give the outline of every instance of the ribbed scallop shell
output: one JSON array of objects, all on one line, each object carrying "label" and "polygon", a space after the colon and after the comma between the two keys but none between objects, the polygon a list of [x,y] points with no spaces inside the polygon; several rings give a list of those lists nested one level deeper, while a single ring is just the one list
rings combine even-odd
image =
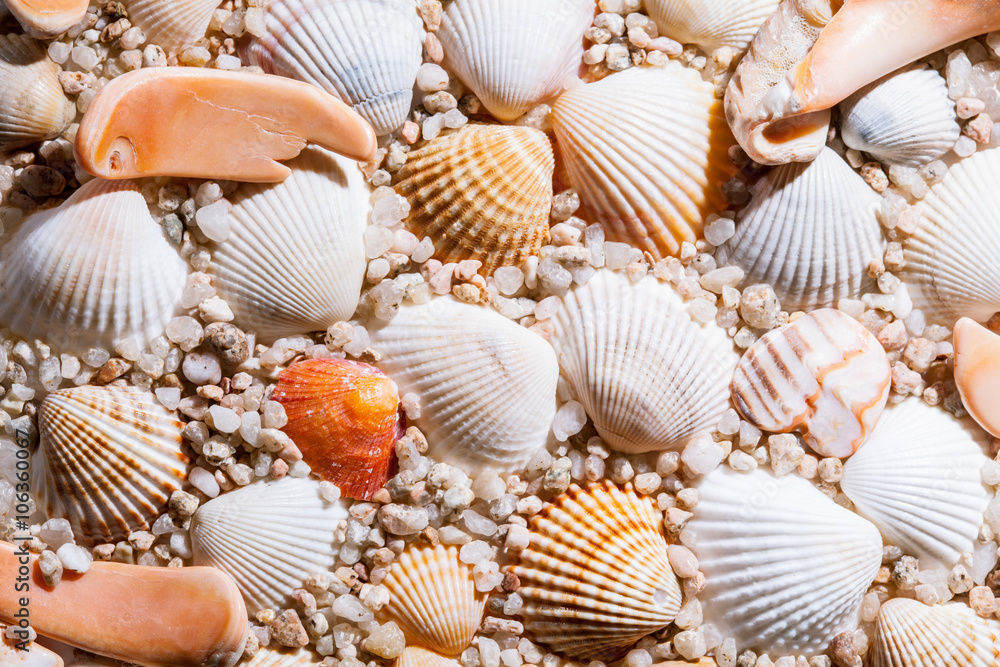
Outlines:
[{"label": "ribbed scallop shell", "polygon": [[268,646],[260,648],[250,659],[243,663],[243,667],[316,667],[322,664],[322,657],[307,648],[292,649]]},{"label": "ribbed scallop shell", "polygon": [[285,477],[275,481],[259,481],[220,495],[201,506],[194,515],[190,529],[195,565],[215,566],[233,577],[243,596],[250,614],[264,608],[278,609],[291,606],[290,594],[311,574],[332,568],[340,546],[336,536],[337,523],[348,518],[348,501],[329,503],[320,496],[318,479]]},{"label": "ribbed scallop shell", "polygon": [[363,232],[367,223],[369,190],[355,163],[313,146],[288,163],[293,173],[279,184],[243,184],[233,200],[231,236],[214,249],[210,269],[215,288],[232,308],[238,325],[257,332],[263,341],[325,329],[331,324],[351,317],[357,304],[366,268]]},{"label": "ribbed scallop shell", "polygon": [[935,70],[920,66],[895,72],[863,88],[840,104],[841,116],[840,128],[843,141],[849,147],[869,154],[884,164],[919,167],[930,162],[948,152],[959,138],[960,129],[956,118],[954,101],[949,98],[946,80]]},{"label": "ribbed scallop shell", "polygon": [[65,95],[58,79],[61,68],[49,59],[38,41],[23,35],[0,35],[0,153],[38,141],[52,138],[63,132],[73,120],[76,114],[76,106]]},{"label": "ribbed scallop shell", "polygon": [[147,43],[156,44],[168,52],[177,52],[205,37],[214,11],[220,5],[220,0],[173,0],[166,2],[159,0],[124,0],[130,22],[144,31]]},{"label": "ribbed scallop shell", "polygon": [[780,0],[658,0],[646,0],[645,6],[649,15],[656,23],[660,34],[685,44],[695,44],[708,54],[723,46],[728,46],[738,53],[745,51],[763,22],[776,10]]},{"label": "ribbed scallop shell", "polygon": [[370,123],[378,135],[389,134],[404,122],[410,110],[413,86],[421,60],[423,29],[414,2],[405,0],[275,0],[268,5],[264,15],[267,34],[247,41],[240,47],[244,62],[262,67],[264,71],[312,83],[341,98]]},{"label": "ribbed scallop shell", "polygon": [[663,449],[681,449],[693,436],[714,430],[723,412],[729,409],[729,384],[739,358],[728,335],[712,323],[703,327],[692,321],[681,298],[672,289],[650,277],[633,286],[625,276],[604,269],[583,286],[575,287],[564,299],[563,307],[552,320],[556,327],[552,341],[562,369],[602,438],[614,449],[634,453]]},{"label": "ribbed scallop shell", "polygon": [[414,422],[428,436],[428,456],[463,469],[467,474],[478,474],[484,471],[511,472],[524,465],[532,455],[545,446],[555,412],[558,365],[553,350],[545,340],[494,311],[478,306],[461,303],[446,295],[422,305],[404,305],[389,324],[379,327],[369,323],[372,346],[382,354],[380,366],[398,384],[400,396],[413,391],[418,396],[422,416]]},{"label": "ribbed scallop shell", "polygon": [[940,409],[913,398],[886,410],[863,447],[845,463],[841,486],[844,493],[853,501],[857,511],[875,524],[890,543],[919,558],[923,569],[938,565],[949,571],[957,563],[962,553],[973,551],[986,507],[992,495],[981,482],[981,469],[990,460],[983,454],[990,438],[970,419],[958,420]]},{"label": "ribbed scallop shell", "polygon": [[699,503],[685,529],[708,585],[699,596],[706,616],[727,637],[734,637],[739,648],[765,651],[772,657],[823,652],[834,635],[856,628],[860,603],[881,564],[882,541],[876,527],[827,498],[808,481],[794,474],[777,478],[762,469],[740,474],[723,465],[705,477],[698,486]]},{"label": "ribbed scallop shell", "polygon": [[167,322],[177,313],[188,267],[164,236],[162,229],[151,217],[142,195],[132,181],[107,181],[95,179],[80,188],[61,205],[35,214],[26,219],[0,250],[0,321],[24,339],[40,337],[62,352],[81,352],[93,346],[110,349],[120,340],[133,335],[143,348],[152,338],[162,333]]},{"label": "ribbed scallop shell", "polygon": [[414,543],[394,561],[388,574],[381,584],[390,591],[390,601],[380,613],[380,620],[394,620],[405,634],[408,644],[431,648],[447,656],[458,656],[471,642],[482,621],[487,595],[476,590],[472,574],[472,566],[460,562],[458,546],[417,547]]},{"label": "ribbed scallop shell", "polygon": [[582,204],[594,221],[603,223],[609,240],[627,242],[658,257],[677,254],[683,241],[693,242],[701,236],[703,218],[726,207],[721,187],[734,171],[726,152],[733,141],[720,103],[711,84],[703,81],[697,72],[674,63],[664,67],[631,69],[613,74],[598,82],[575,88],[561,95],[552,109],[553,126],[570,183],[580,195]]},{"label": "ribbed scallop shell", "polygon": [[995,667],[998,663],[998,625],[995,620],[983,620],[962,603],[928,606],[912,599],[896,598],[882,603],[876,623],[874,641],[869,650],[871,667],[933,667],[951,665],[966,667]]},{"label": "ribbed scallop shell", "polygon": [[744,285],[767,283],[773,286],[783,308],[789,312],[836,306],[840,299],[857,298],[871,287],[872,281],[867,272],[869,261],[883,256],[884,243],[876,215],[881,199],[849,165],[828,147],[812,163],[787,163],[771,170],[758,185],[750,202],[738,214],[735,235],[715,251],[718,266],[737,265],[745,271]]},{"label": "ribbed scallop shell", "polygon": [[460,667],[461,663],[455,659],[442,656],[432,651],[416,646],[408,646],[396,660],[393,667]]},{"label": "ribbed scallop shell", "polygon": [[419,237],[429,236],[435,244],[435,258],[447,263],[475,259],[483,262],[483,273],[490,273],[499,266],[519,265],[528,257],[537,253],[547,237],[552,195],[553,154],[548,140],[542,132],[531,128],[488,125],[466,125],[457,132],[431,142],[409,154],[406,164],[398,172],[394,189],[409,200],[410,212],[405,224]]},{"label": "ribbed scallop shell", "polygon": [[668,561],[662,514],[648,497],[639,498],[628,484],[622,489],[608,481],[583,489],[575,485],[557,497],[531,520],[530,546],[518,554],[517,563],[509,568],[522,582],[517,592],[525,601],[520,613],[526,629],[539,644],[575,660],[613,661],[623,656],[636,641],[669,625],[678,614],[681,601],[680,587]]},{"label": "ribbed scallop shell", "polygon": [[41,501],[48,515],[69,519],[75,535],[89,546],[123,539],[132,531],[149,530],[157,516],[164,512],[171,493],[181,488],[186,476],[187,457],[182,451],[181,423],[174,412],[166,410],[151,394],[131,386],[83,386],[56,391],[46,396],[38,410]]}]

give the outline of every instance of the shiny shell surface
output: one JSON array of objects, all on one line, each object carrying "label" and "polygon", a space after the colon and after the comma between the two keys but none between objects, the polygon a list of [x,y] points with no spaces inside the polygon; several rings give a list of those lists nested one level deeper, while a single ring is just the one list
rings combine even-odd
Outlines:
[{"label": "shiny shell surface", "polygon": [[1000,655],[998,648],[998,625],[995,620],[986,620],[979,617],[966,605],[957,603],[929,606],[915,600],[899,598],[886,601],[881,607],[876,622],[874,641],[869,649],[872,667],[928,667],[940,665],[961,665],[965,667],[994,667]]},{"label": "shiny shell surface", "polygon": [[955,324],[953,336],[955,356],[954,362],[955,382],[962,398],[965,408],[978,424],[995,437],[1000,437],[1000,412],[995,404],[1000,394],[1000,336],[968,318],[962,318]]},{"label": "shiny shell surface", "polygon": [[220,4],[219,0],[176,0],[166,3],[156,0],[125,0],[123,3],[127,9],[129,21],[142,30],[148,43],[156,44],[169,53],[181,51],[184,47],[193,45],[205,36],[215,10]]},{"label": "shiny shell surface", "polygon": [[48,58],[39,43],[25,35],[0,35],[0,153],[38,141],[55,137],[64,131],[73,120],[76,113],[75,105],[66,97],[58,78],[61,68]]},{"label": "shiny shell surface", "polygon": [[774,12],[779,4],[779,0],[738,0],[734,3],[723,0],[646,0],[646,9],[658,26],[660,34],[685,44],[695,44],[708,53],[726,45],[738,53],[745,51],[764,20]]}]

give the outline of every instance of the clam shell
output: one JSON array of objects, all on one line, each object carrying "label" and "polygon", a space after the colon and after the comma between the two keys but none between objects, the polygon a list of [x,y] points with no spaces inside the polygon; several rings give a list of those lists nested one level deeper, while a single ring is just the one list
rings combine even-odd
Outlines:
[{"label": "clam shell", "polygon": [[215,9],[219,6],[221,0],[173,0],[167,3],[157,0],[124,0],[130,22],[141,29],[146,36],[146,43],[156,44],[168,52],[177,52],[205,37]]},{"label": "clam shell", "polygon": [[520,579],[519,595],[525,600],[520,614],[526,630],[541,644],[574,660],[615,660],[623,656],[637,640],[670,624],[678,613],[681,601],[680,587],[668,561],[662,516],[649,498],[639,498],[628,484],[622,489],[607,481],[583,489],[575,485],[556,498],[531,520],[530,546],[519,553],[517,563],[508,569]]},{"label": "clam shell", "polygon": [[995,403],[1000,395],[1000,336],[967,318],[963,318],[956,323],[953,334],[954,352],[954,379],[965,407],[974,420],[994,437],[1000,437],[1000,411]]},{"label": "clam shell", "polygon": [[734,2],[723,0],[647,0],[645,4],[648,13],[656,23],[660,33],[684,44],[695,44],[708,54],[723,46],[728,46],[738,53],[745,51],[761,25],[777,8],[780,0],[738,0]]},{"label": "clam shell", "polygon": [[840,104],[841,116],[841,137],[848,147],[867,153],[885,164],[919,167],[947,153],[959,138],[960,130],[956,117],[954,101],[949,98],[946,80],[935,70],[921,65],[893,73],[863,88]]},{"label": "clam shell", "polygon": [[604,441],[614,449],[634,453],[663,449],[680,449],[695,435],[712,432],[729,406],[729,384],[739,356],[725,332],[712,324],[701,327],[690,319],[682,300],[672,288],[650,277],[633,286],[624,275],[602,270],[585,285],[574,288],[564,299],[563,307],[553,319],[555,331],[552,341],[562,370]]},{"label": "clam shell", "polygon": [[747,351],[738,365],[733,379],[732,394],[736,408],[743,416],[761,429],[774,432],[802,431],[806,443],[821,456],[847,457],[857,451],[877,421],[887,401],[890,385],[890,365],[884,349],[874,336],[853,318],[833,309],[821,309],[805,315],[791,324],[766,334]]},{"label": "clam shell", "polygon": [[24,35],[0,35],[0,153],[42,140],[54,138],[65,130],[76,116],[76,106],[65,95],[58,79],[61,68],[49,59],[39,43]]},{"label": "clam shell", "polygon": [[857,627],[859,604],[881,565],[882,541],[876,527],[830,500],[806,480],[796,475],[776,477],[761,469],[741,475],[724,466],[707,475],[698,485],[699,503],[685,529],[685,543],[694,550],[707,583],[700,596],[706,617],[727,637],[734,637],[739,648],[764,651],[773,657],[792,654],[824,652],[834,635]]},{"label": "clam shell", "polygon": [[471,259],[483,261],[483,273],[490,273],[499,266],[519,265],[530,256],[536,254],[548,236],[549,213],[552,201],[552,179],[554,160],[550,144],[544,133],[531,128],[488,125],[466,125],[457,132],[429,143],[410,153],[406,163],[398,172],[394,189],[408,200],[411,212],[405,223],[418,237],[429,236],[435,244],[435,257],[444,263]]},{"label": "clam shell", "polygon": [[396,660],[393,667],[460,667],[461,663],[455,659],[442,656],[432,651],[415,646],[408,646]]},{"label": "clam shell", "polygon": [[223,494],[199,507],[192,520],[190,530],[195,565],[211,565],[229,574],[240,589],[250,613],[266,608],[276,609],[291,606],[290,594],[312,573],[331,569],[340,546],[335,534],[339,522],[348,518],[348,501],[329,503],[320,496],[318,479],[285,477],[275,481],[259,481]]},{"label": "clam shell", "polygon": [[678,253],[682,241],[694,242],[701,235],[703,218],[727,207],[720,187],[734,171],[726,152],[733,141],[712,85],[703,81],[697,72],[673,62],[666,67],[630,69],[563,93],[553,107],[552,123],[570,183],[579,194],[585,211],[596,221],[604,224],[608,240],[627,242],[660,258]]},{"label": "clam shell", "polygon": [[164,512],[171,493],[181,488],[186,476],[187,457],[182,451],[181,423],[174,412],[166,410],[151,394],[131,386],[83,386],[56,391],[46,396],[38,410],[42,504],[49,516],[68,518],[75,535],[89,546],[123,539],[133,531],[148,530],[158,515]]},{"label": "clam shell", "polygon": [[886,601],[881,607],[876,621],[874,641],[870,649],[871,667],[928,667],[940,665],[960,665],[964,667],[995,667],[1000,656],[998,649],[997,623],[980,618],[963,604],[954,604],[927,606],[913,599],[896,598]]},{"label": "clam shell", "polygon": [[771,170],[758,185],[749,204],[739,212],[734,236],[716,250],[718,266],[737,265],[745,271],[744,285],[767,283],[772,285],[784,309],[790,312],[836,306],[840,299],[858,297],[874,283],[867,273],[869,260],[882,257],[885,245],[876,215],[881,199],[849,165],[828,147],[812,163],[790,163]]},{"label": "clam shell", "polygon": [[214,248],[210,270],[215,288],[232,308],[238,325],[256,332],[266,342],[284,336],[323,330],[335,322],[348,319],[356,308],[366,268],[363,234],[370,208],[369,190],[355,164],[313,146],[289,163],[293,173],[283,182],[275,185],[244,184],[233,199],[230,236]]},{"label": "clam shell", "polygon": [[970,419],[958,420],[940,409],[913,398],[886,410],[863,447],[845,463],[841,485],[842,491],[853,501],[857,511],[876,525],[888,542],[919,558],[923,569],[938,565],[949,571],[957,563],[962,552],[973,552],[986,507],[992,496],[980,479],[982,467],[990,460],[983,454],[990,438]]},{"label": "clam shell", "polygon": [[395,621],[403,632],[408,644],[429,647],[447,656],[457,656],[470,644],[482,621],[487,595],[476,590],[472,574],[472,566],[459,562],[459,549],[455,546],[442,546],[420,548],[413,544],[392,563],[390,572],[382,582],[391,594],[390,602],[380,612],[380,619]]},{"label": "clam shell", "polygon": [[314,84],[348,103],[373,126],[378,135],[389,134],[404,122],[410,110],[413,87],[421,60],[423,28],[414,3],[404,0],[276,0],[268,5],[263,15],[267,34],[247,41],[239,48],[245,63],[259,66],[265,71]]},{"label": "clam shell", "polygon": [[390,323],[379,327],[369,324],[372,345],[383,355],[380,366],[398,384],[400,396],[412,392],[419,398],[422,416],[414,421],[428,437],[428,456],[461,468],[470,475],[490,470],[505,474],[521,467],[545,445],[555,412],[558,365],[553,350],[545,340],[494,311],[456,301],[448,295],[421,305],[404,305]]}]

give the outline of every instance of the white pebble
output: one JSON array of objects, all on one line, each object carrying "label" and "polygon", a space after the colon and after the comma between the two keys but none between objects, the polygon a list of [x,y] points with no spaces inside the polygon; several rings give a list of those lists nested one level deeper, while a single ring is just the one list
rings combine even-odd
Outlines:
[{"label": "white pebble", "polygon": [[174,410],[178,407],[181,397],[181,393],[180,388],[172,387],[162,387],[154,390],[155,396],[164,407],[170,410]]},{"label": "white pebble", "polygon": [[220,492],[220,487],[214,475],[203,468],[199,467],[194,467],[189,474],[188,480],[193,486],[201,491],[210,498],[214,498],[218,496]]},{"label": "white pebble", "polygon": [[580,431],[586,423],[587,417],[584,407],[579,403],[575,401],[569,401],[561,406],[557,412],[553,421],[552,428],[553,434],[559,442],[564,442],[570,437]]},{"label": "white pebble", "polygon": [[64,569],[83,574],[89,570],[92,560],[91,554],[86,550],[81,547],[71,543],[67,543],[59,547],[56,553]]},{"label": "white pebble", "polygon": [[418,89],[424,92],[434,92],[444,90],[448,87],[449,81],[448,73],[441,66],[431,63],[423,63],[417,71],[416,82]]},{"label": "white pebble", "polygon": [[195,216],[196,223],[206,237],[215,242],[223,242],[229,238],[231,228],[229,216],[229,204],[224,199],[198,209]]}]

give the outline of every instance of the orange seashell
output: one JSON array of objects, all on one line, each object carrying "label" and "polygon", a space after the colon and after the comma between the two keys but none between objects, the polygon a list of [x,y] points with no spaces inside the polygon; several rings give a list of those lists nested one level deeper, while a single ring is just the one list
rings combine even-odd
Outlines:
[{"label": "orange seashell", "polygon": [[293,364],[281,374],[273,398],[284,405],[288,421],[282,430],[292,438],[302,453],[303,458],[320,477],[337,485],[344,496],[368,501],[385,483],[392,473],[394,442],[401,436],[403,423],[398,412],[399,399],[396,384],[380,370],[363,363],[339,359],[310,359]]},{"label": "orange seashell", "polygon": [[82,20],[87,12],[88,0],[3,0],[7,7],[29,35],[37,39],[45,39],[55,37],[71,28]]}]

